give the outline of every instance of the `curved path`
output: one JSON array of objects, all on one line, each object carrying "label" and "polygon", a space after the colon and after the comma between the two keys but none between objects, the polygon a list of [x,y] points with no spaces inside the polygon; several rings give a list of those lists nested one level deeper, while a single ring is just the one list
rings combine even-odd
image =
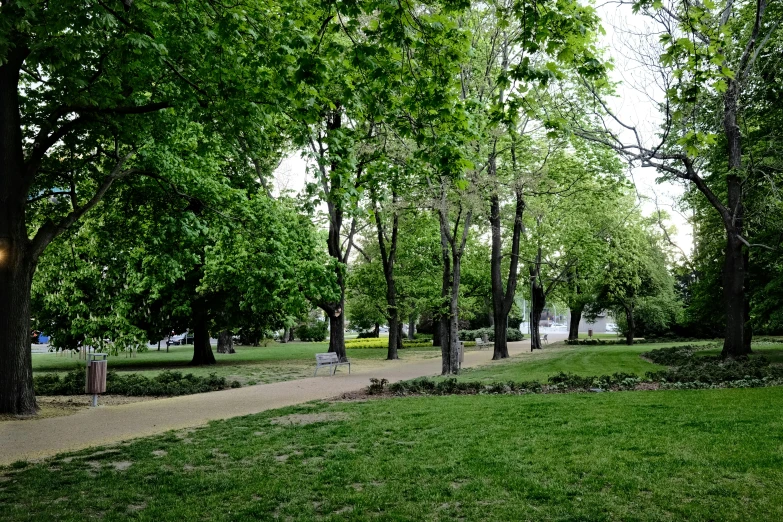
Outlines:
[{"label": "curved path", "polygon": [[[391,362],[383,368],[362,370],[361,360],[353,364],[353,373],[349,376],[342,367],[335,376],[324,375],[316,377],[171,398],[87,409],[68,416],[41,419],[0,422],[0,466],[20,460],[38,459],[64,452],[117,442],[133,438],[152,435],[172,430],[204,425],[209,421],[247,415],[315,400],[332,398],[348,392],[358,391],[367,386],[370,377],[385,378],[391,382],[440,374],[441,364],[440,357],[429,360],[413,362]],[[465,352],[464,368],[492,364],[490,350]],[[529,353],[529,340],[508,344],[511,356]],[[565,338],[564,334],[549,334],[553,337]]]}]

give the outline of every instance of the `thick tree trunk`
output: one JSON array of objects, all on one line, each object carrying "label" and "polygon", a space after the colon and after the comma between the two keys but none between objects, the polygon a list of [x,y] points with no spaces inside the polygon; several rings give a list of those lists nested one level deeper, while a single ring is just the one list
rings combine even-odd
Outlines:
[{"label": "thick tree trunk", "polygon": [[[459,290],[461,271],[461,255],[452,255],[452,266],[451,289],[449,301],[449,314],[447,318],[448,330],[448,350],[447,357],[443,358],[443,375],[459,373],[459,352],[460,348],[459,331],[459,315],[458,310]],[[446,344],[442,343],[442,353]]]},{"label": "thick tree trunk", "polygon": [[416,315],[412,313],[409,317],[408,328],[408,340],[413,341],[415,338],[415,329]]},{"label": "thick tree trunk", "polygon": [[345,316],[342,312],[343,308],[342,306],[343,302],[342,302],[337,312],[331,313],[329,315],[330,334],[329,339],[329,352],[336,353],[340,361],[346,361],[347,358],[345,346],[344,327]]},{"label": "thick tree trunk", "polygon": [[634,340],[635,332],[635,324],[634,311],[633,306],[625,306],[625,311],[627,324],[626,339],[626,345],[632,345]]},{"label": "thick tree trunk", "polygon": [[398,323],[398,328],[397,347],[398,351],[402,349],[402,344],[404,336],[403,331],[403,322],[401,319]]},{"label": "thick tree trunk", "polygon": [[545,304],[545,296],[544,291],[536,280],[532,286],[531,313],[531,351],[537,349],[542,349],[540,334],[540,322]]},{"label": "thick tree trunk", "polygon": [[493,193],[490,206],[491,242],[491,277],[492,315],[494,330],[494,347],[493,360],[508,358],[507,333],[508,316],[513,305],[513,301],[516,291],[518,270],[519,246],[523,225],[522,221],[525,205],[521,192],[517,192],[516,199],[515,219],[511,247],[511,256],[508,275],[505,288],[502,279],[502,237],[499,196]]},{"label": "thick tree trunk", "polygon": [[433,347],[442,346],[441,338],[442,338],[441,322],[439,318],[438,320],[433,320]]},{"label": "thick tree trunk", "polygon": [[284,329],[283,333],[281,337],[281,343],[288,343],[289,329],[288,327],[284,327]]},{"label": "thick tree trunk", "polygon": [[25,176],[18,92],[19,71],[28,53],[19,42],[12,43],[4,64],[0,65],[0,413],[29,415],[36,413],[36,402],[33,387],[31,355],[30,316],[30,289],[33,275],[36,267],[37,253],[33,252],[27,235],[26,212],[27,191],[31,177],[29,173]]},{"label": "thick tree trunk", "polygon": [[235,350],[233,344],[233,337],[231,332],[227,330],[224,330],[219,333],[218,340],[217,352],[223,354],[234,354]]},{"label": "thick tree trunk", "polygon": [[375,338],[379,338],[380,336],[380,323],[375,323],[373,331],[373,337]]},{"label": "thick tree trunk", "polygon": [[211,347],[207,321],[200,315],[194,322],[194,352],[193,357],[190,363],[191,366],[212,365],[216,363],[215,357]]},{"label": "thick tree trunk", "polygon": [[750,343],[745,341],[745,324],[747,320],[745,286],[747,257],[743,251],[743,245],[740,238],[743,233],[744,219],[742,171],[742,152],[741,133],[737,117],[740,92],[740,79],[730,78],[727,83],[727,88],[724,94],[724,104],[723,125],[727,140],[728,164],[727,188],[728,214],[723,217],[727,238],[723,276],[725,305],[726,309],[726,335],[722,352],[722,356],[726,358],[742,357],[750,353]]},{"label": "thick tree trunk", "polygon": [[29,326],[30,310],[30,288],[35,267],[28,259],[23,249],[16,247],[17,243],[13,241],[4,241],[0,246],[0,413],[28,415],[36,413],[36,402],[33,388],[31,346],[31,339]]},{"label": "thick tree trunk", "polygon": [[572,341],[578,339],[579,329],[580,324],[584,306],[579,306],[570,309],[571,317],[569,327],[568,340]]},{"label": "thick tree trunk", "polygon": [[724,296],[726,309],[726,335],[722,352],[722,356],[728,358],[741,357],[751,353],[749,343],[745,343],[745,325],[747,320],[745,286],[745,257],[743,251],[743,245],[735,234],[730,233],[728,238],[723,271]]},{"label": "thick tree trunk", "polygon": [[537,349],[542,349],[540,334],[540,322],[542,314],[542,308],[537,310],[534,308],[531,312],[531,351]]},{"label": "thick tree trunk", "polygon": [[389,318],[389,332],[387,354],[387,360],[394,360],[398,359],[398,345],[399,337],[398,318],[396,313]]}]

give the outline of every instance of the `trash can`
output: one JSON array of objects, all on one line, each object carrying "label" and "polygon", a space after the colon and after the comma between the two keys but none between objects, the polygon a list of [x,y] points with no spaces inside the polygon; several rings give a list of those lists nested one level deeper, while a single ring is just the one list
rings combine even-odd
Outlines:
[{"label": "trash can", "polygon": [[593,331],[594,330],[590,329],[588,331],[588,337],[591,338],[593,337]]},{"label": "trash can", "polygon": [[98,395],[106,392],[107,362],[107,358],[108,354],[98,353],[87,354],[86,381],[85,393],[93,395],[92,405],[97,406]]}]

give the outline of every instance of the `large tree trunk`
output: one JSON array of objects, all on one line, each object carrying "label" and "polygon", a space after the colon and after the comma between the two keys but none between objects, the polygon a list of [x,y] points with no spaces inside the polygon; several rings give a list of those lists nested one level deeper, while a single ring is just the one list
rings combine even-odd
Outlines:
[{"label": "large tree trunk", "polygon": [[741,133],[737,118],[740,89],[739,79],[732,78],[727,81],[727,88],[724,94],[724,104],[723,125],[727,140],[728,164],[727,188],[728,214],[723,216],[727,237],[723,276],[725,305],[726,309],[726,335],[721,356],[728,358],[742,357],[750,353],[750,343],[745,343],[746,303],[745,286],[747,257],[743,251],[743,245],[740,238],[743,233],[744,211],[743,203]]},{"label": "large tree trunk", "polygon": [[584,307],[585,306],[578,306],[570,309],[571,315],[569,326],[568,341],[578,340],[579,328]]},{"label": "large tree trunk", "polygon": [[510,264],[505,289],[502,278],[502,240],[500,206],[498,194],[493,194],[490,207],[491,241],[492,246],[491,255],[491,278],[492,312],[494,331],[494,347],[493,360],[508,358],[507,334],[508,316],[512,308],[517,285],[519,251],[519,247],[523,225],[523,216],[525,205],[521,192],[517,192],[516,197],[515,220],[513,229]]},{"label": "large tree trunk", "polygon": [[345,344],[344,327],[345,316],[342,312],[343,308],[342,306],[343,302],[341,302],[341,305],[336,312],[328,313],[329,317],[330,334],[329,339],[329,352],[336,353],[340,361],[346,361],[347,359]]},{"label": "large tree trunk", "polygon": [[189,364],[193,366],[208,365],[212,365],[216,363],[215,357],[211,347],[207,321],[200,315],[194,322],[194,351],[192,360]]},{"label": "large tree trunk", "polygon": [[389,317],[389,332],[387,354],[387,360],[395,360],[399,358],[398,355],[399,327],[397,313]]},{"label": "large tree trunk", "polygon": [[223,354],[234,354],[235,350],[233,344],[233,337],[231,332],[227,330],[224,330],[219,333],[218,340],[217,352]]},{"label": "large tree trunk", "polygon": [[30,288],[35,267],[28,259],[24,249],[17,247],[18,243],[12,240],[0,243],[0,413],[28,415],[36,413],[36,402],[33,387],[31,349],[31,340],[29,324],[30,312]]},{"label": "large tree trunk", "polygon": [[288,343],[289,329],[288,327],[284,327],[283,333],[281,337],[281,343]]},{"label": "large tree trunk", "polygon": [[[537,349],[542,349],[540,337],[540,322],[545,304],[545,293],[538,280],[536,276],[532,285],[531,314],[531,351]],[[537,270],[531,269],[531,276],[537,273]]]},{"label": "large tree trunk", "polygon": [[415,329],[416,315],[412,313],[409,317],[408,328],[408,340],[413,341],[415,338]]},{"label": "large tree trunk", "polygon": [[726,335],[722,353],[723,357],[734,358],[746,355],[750,352],[749,345],[745,341],[745,326],[747,318],[746,310],[745,279],[745,257],[743,251],[743,245],[734,234],[729,233],[725,257],[723,273],[724,295],[726,310]]},{"label": "large tree trunk", "polygon": [[30,175],[24,176],[24,159],[20,121],[18,90],[19,71],[29,51],[13,45],[7,53],[5,64],[0,65],[0,414],[35,414],[36,402],[33,387],[31,354],[30,317],[30,289],[36,265],[37,254],[33,252],[27,234],[25,208]]},{"label": "large tree trunk", "polygon": [[458,333],[459,326],[458,311],[461,259],[470,225],[471,211],[466,214],[461,238],[451,236],[446,212],[442,210],[439,213],[443,265],[442,288],[442,303],[440,311],[440,325],[442,364],[442,375],[459,374],[459,351],[460,343]]},{"label": "large tree trunk", "polygon": [[635,332],[635,325],[634,310],[633,305],[628,305],[624,307],[625,311],[627,324],[626,339],[626,345],[632,345],[634,340]]}]

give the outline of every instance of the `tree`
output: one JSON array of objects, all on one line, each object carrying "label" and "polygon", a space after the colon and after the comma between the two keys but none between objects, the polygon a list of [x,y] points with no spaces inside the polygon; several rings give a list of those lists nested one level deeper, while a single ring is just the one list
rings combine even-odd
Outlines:
[{"label": "tree", "polygon": [[[631,140],[606,127],[579,130],[581,135],[605,144],[639,165],[658,169],[666,179],[683,181],[693,186],[706,200],[719,217],[725,236],[722,276],[726,331],[722,355],[729,358],[740,357],[750,352],[750,335],[745,335],[749,312],[746,290],[747,278],[747,251],[753,244],[746,239],[744,186],[751,175],[747,130],[743,132],[745,111],[756,103],[748,87],[758,62],[770,59],[770,55],[762,52],[766,43],[779,34],[780,5],[768,6],[766,0],[737,2],[731,1],[721,6],[710,4],[696,6],[677,0],[665,5],[661,2],[644,0],[634,4],[635,11],[641,11],[660,28],[661,53],[654,51],[641,59],[662,82],[665,97],[660,102],[664,121],[658,142],[651,144],[645,141],[641,132],[612,113],[595,88],[590,87],[603,109],[616,124],[631,133]],[[705,162],[711,148],[721,149],[724,165],[708,167]],[[716,189],[716,185],[726,186],[723,195]]]},{"label": "tree", "polygon": [[[171,156],[165,144],[188,122],[204,121],[214,128],[229,117],[235,122],[256,118],[268,108],[281,105],[277,97],[289,71],[283,68],[277,76],[271,64],[286,64],[285,57],[304,46],[300,36],[307,23],[278,30],[290,11],[281,4],[266,4],[248,0],[215,11],[211,4],[185,5],[112,1],[93,4],[71,1],[48,3],[3,2],[0,6],[0,204],[0,239],[3,261],[0,265],[0,328],[5,333],[0,341],[0,413],[31,413],[35,411],[29,338],[30,289],[37,262],[48,245],[96,206],[115,182],[144,173],[168,174],[176,181],[178,172],[165,169]],[[66,192],[69,202],[46,214],[36,211],[55,192]],[[259,70],[272,81],[258,82]]]},{"label": "tree", "polygon": [[654,297],[665,298],[673,295],[674,282],[666,267],[666,257],[655,237],[638,221],[630,221],[624,227],[613,230],[609,238],[603,282],[597,289],[597,296],[591,307],[591,316],[603,310],[616,310],[624,315],[624,327],[627,345],[632,345],[636,332],[636,313],[642,303]]}]

